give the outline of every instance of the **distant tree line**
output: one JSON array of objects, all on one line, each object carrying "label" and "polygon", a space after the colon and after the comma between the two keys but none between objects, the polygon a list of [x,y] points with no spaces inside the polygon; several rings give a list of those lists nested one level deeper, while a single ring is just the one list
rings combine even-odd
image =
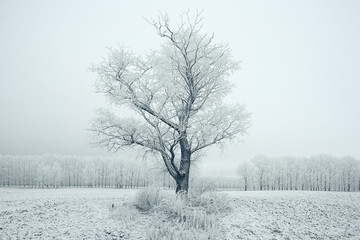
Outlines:
[{"label": "distant tree line", "polygon": [[240,177],[240,187],[244,190],[299,190],[322,191],[360,191],[360,161],[350,156],[341,157],[337,157],[330,155],[317,155],[307,158],[286,157],[272,158],[262,155],[258,155],[250,161],[246,161],[240,164],[238,168],[238,174]]},{"label": "distant tree line", "polygon": [[[145,160],[125,160],[115,156],[84,156],[43,154],[45,155],[0,155],[0,187],[54,188],[61,187],[70,187],[135,188],[157,185],[162,187],[175,188],[175,181],[160,164],[149,166]],[[289,190],[322,191],[360,191],[360,161],[352,157],[337,157],[329,155],[318,155],[307,158],[285,157],[272,158],[259,154],[249,161],[245,161],[240,164],[237,170],[239,177],[198,178],[194,177],[190,179],[190,186],[202,185],[201,188],[214,188],[244,190]]]},{"label": "distant tree line", "polygon": [[102,187],[125,188],[133,188],[144,187],[155,184],[168,187],[175,187],[172,178],[164,171],[153,166],[148,166],[145,161],[139,160],[128,161],[115,157],[93,156],[54,155],[47,154],[43,155],[36,155],[32,156],[26,155],[0,155],[0,187],[19,187],[42,188],[71,187]]}]

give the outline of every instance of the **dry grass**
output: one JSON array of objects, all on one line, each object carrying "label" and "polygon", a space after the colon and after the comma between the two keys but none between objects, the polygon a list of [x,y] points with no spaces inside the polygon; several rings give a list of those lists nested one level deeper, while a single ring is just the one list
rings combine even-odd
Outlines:
[{"label": "dry grass", "polygon": [[213,192],[203,192],[199,194],[195,191],[188,194],[176,194],[172,192],[165,191],[158,188],[148,188],[139,191],[135,198],[134,204],[139,210],[144,211],[153,216],[155,220],[147,232],[147,237],[154,240],[167,239],[218,239],[220,227],[217,223],[221,214],[231,211],[232,209],[226,196]]},{"label": "dry grass", "polygon": [[150,187],[139,190],[137,193],[134,200],[134,206],[141,211],[147,212],[151,210],[155,207],[160,204],[164,197],[164,192],[160,189],[162,188],[154,187]]},{"label": "dry grass", "polygon": [[171,222],[157,221],[151,226],[147,232],[147,239],[154,240],[195,240],[193,239],[202,240],[212,240],[219,239],[219,229],[214,229],[204,230],[192,228],[187,227],[181,224],[175,224]]}]

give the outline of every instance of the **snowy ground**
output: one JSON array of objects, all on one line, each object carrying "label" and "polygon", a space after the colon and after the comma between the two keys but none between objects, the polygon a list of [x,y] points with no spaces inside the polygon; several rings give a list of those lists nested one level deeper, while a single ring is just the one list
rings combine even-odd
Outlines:
[{"label": "snowy ground", "polygon": [[341,239],[360,239],[360,193],[328,192],[273,191],[264,191],[260,192],[228,192],[228,195],[233,199],[235,211],[231,214],[222,220],[225,230],[226,239],[332,239],[336,240]]},{"label": "snowy ground", "polygon": [[[131,202],[137,190],[101,189],[17,189],[0,188],[0,239],[146,239],[146,231],[153,222],[149,215],[142,214],[132,207]],[[360,239],[360,193],[316,192],[237,192],[226,192],[232,200],[234,211],[222,219],[221,223],[224,239]]]},{"label": "snowy ground", "polygon": [[[74,189],[0,189],[0,239],[111,239],[141,239],[141,235],[132,228],[135,226],[128,226],[128,223],[139,215],[137,211],[126,204],[130,202],[136,192],[135,190],[99,189]],[[138,217],[138,222],[144,221],[141,217]]]}]

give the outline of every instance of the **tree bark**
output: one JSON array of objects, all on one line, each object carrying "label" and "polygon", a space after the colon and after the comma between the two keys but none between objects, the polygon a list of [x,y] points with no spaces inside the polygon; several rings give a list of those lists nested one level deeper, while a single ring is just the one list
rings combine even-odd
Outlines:
[{"label": "tree bark", "polygon": [[176,193],[184,193],[186,194],[188,192],[189,184],[190,165],[191,159],[191,150],[190,150],[188,142],[186,138],[184,138],[180,140],[181,154],[181,158],[179,171],[179,175],[175,180],[177,185],[176,188]]},{"label": "tree bark", "polygon": [[189,181],[189,174],[185,174],[181,176],[176,180],[177,187],[176,185],[176,192],[177,194],[181,193],[185,193],[185,195],[188,191],[189,183],[188,185]]}]

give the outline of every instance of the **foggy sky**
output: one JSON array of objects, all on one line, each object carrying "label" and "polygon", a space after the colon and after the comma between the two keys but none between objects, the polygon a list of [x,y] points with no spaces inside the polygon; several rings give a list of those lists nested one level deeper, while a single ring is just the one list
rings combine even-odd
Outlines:
[{"label": "foggy sky", "polygon": [[[230,144],[222,151],[211,148],[201,167],[209,172],[228,173],[234,170],[242,160],[249,160],[258,153],[273,156],[309,156],[316,154],[351,155],[360,159],[360,1],[245,1],[197,1],[196,5],[188,1],[27,1],[1,0],[0,8],[0,154],[37,154],[48,153],[85,155],[108,154],[105,149],[94,148],[90,145],[89,122],[95,115],[94,110],[106,104],[102,96],[95,94],[94,82],[97,77],[88,70],[91,64],[99,62],[107,53],[106,47],[116,47],[119,43],[140,54],[150,49],[156,49],[162,41],[144,18],[156,18],[159,12],[167,12],[176,25],[180,11],[191,9],[203,9],[204,30],[215,33],[215,40],[229,42],[233,57],[241,62],[241,70],[230,77],[238,85],[227,101],[244,103],[252,114],[252,125],[247,136],[241,138],[241,142],[235,145]],[[125,157],[132,157],[137,154],[126,151],[119,154]]]}]

